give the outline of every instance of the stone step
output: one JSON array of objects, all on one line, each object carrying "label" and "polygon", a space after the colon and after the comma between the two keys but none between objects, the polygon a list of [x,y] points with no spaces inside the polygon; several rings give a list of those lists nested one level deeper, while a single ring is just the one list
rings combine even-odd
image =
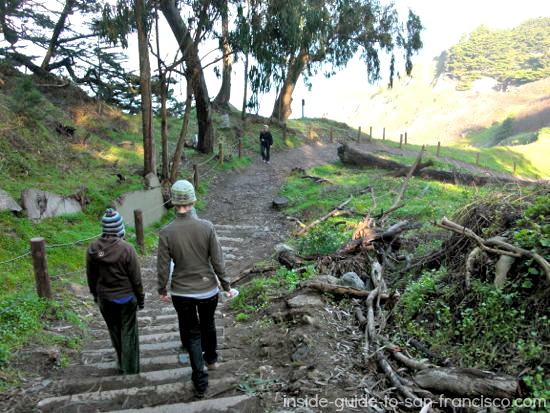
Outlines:
[{"label": "stone step", "polygon": [[235,237],[231,237],[219,236],[217,237],[220,242],[230,242],[241,243],[245,240],[243,238]]},{"label": "stone step", "polygon": [[[132,387],[110,390],[102,390],[47,398],[40,401],[37,406],[41,412],[79,413],[86,412],[113,411],[131,408],[139,408],[190,401],[194,399],[193,386],[191,380],[155,385]],[[209,380],[209,390],[219,394],[234,391],[238,378],[232,376]]]},{"label": "stone step", "polygon": [[225,397],[202,400],[189,403],[182,403],[137,409],[118,410],[116,413],[257,413],[261,411],[259,404],[259,400],[254,396],[244,395]]},{"label": "stone step", "polygon": [[[179,381],[184,381],[190,379],[192,370],[190,366],[177,368],[144,372],[133,375],[123,375],[119,374],[111,376],[75,378],[60,380],[52,384],[51,393],[59,396],[80,393],[85,393],[135,387],[140,387],[163,384]],[[213,379],[230,374],[240,365],[240,362],[232,360],[227,362],[220,362],[217,369],[209,372],[209,377]]]},{"label": "stone step", "polygon": [[[177,331],[179,331],[179,327],[178,323],[172,322],[168,323],[153,325],[139,325],[139,335],[146,335],[162,333]],[[108,338],[109,334],[105,325],[104,328],[95,328],[90,330],[90,335],[95,339]]]},{"label": "stone step", "polygon": [[[114,358],[109,361],[96,361],[91,358],[89,363],[74,365],[67,367],[67,373],[74,375],[104,376],[117,374],[118,370]],[[187,354],[174,350],[171,354],[165,354],[148,357],[140,357],[140,370],[144,372],[159,370],[172,369],[181,366],[179,359],[180,354],[187,359]],[[221,348],[217,350],[221,361],[228,360],[232,360],[243,357],[243,350],[232,348]]]},{"label": "stone step", "polygon": [[269,231],[269,228],[264,226],[250,225],[242,225],[220,224],[215,224],[215,227],[216,231],[220,231],[241,230],[260,230]]},{"label": "stone step", "polygon": [[[176,328],[171,331],[160,333],[147,334],[139,333],[139,341],[140,345],[145,344],[158,343],[179,340],[180,336],[179,330],[180,329]],[[97,339],[88,343],[88,344],[84,349],[84,353],[88,350],[93,350],[111,347],[111,342],[108,335],[107,328],[105,328],[105,333],[102,339]],[[224,329],[221,325],[216,327],[217,336],[221,338],[224,334]]]},{"label": "stone step", "polygon": [[[140,357],[145,358],[164,355],[176,354],[180,352],[185,352],[182,348],[181,341],[178,340],[158,343],[140,344]],[[116,355],[115,350],[112,348],[105,348],[89,350],[84,350],[81,354],[81,362],[84,364],[89,364],[116,360]],[[225,343],[224,337],[218,337],[217,341],[219,350],[223,350],[229,348]]]}]

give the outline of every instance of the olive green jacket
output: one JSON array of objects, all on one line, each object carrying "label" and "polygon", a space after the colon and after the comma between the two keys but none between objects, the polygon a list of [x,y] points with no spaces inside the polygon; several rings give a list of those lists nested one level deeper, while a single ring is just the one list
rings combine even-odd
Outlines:
[{"label": "olive green jacket", "polygon": [[158,294],[166,294],[170,270],[170,260],[174,261],[174,270],[172,276],[171,291],[178,294],[198,294],[210,291],[218,285],[218,278],[224,291],[229,291],[231,287],[229,281],[225,276],[225,267],[222,249],[218,241],[213,224],[209,221],[198,218],[190,212],[183,214],[177,213],[174,221],[161,229],[159,237],[157,269],[158,279]]}]

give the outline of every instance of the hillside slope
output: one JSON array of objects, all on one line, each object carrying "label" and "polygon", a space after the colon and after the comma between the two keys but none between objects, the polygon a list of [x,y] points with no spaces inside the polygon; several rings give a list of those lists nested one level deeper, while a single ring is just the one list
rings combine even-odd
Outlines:
[{"label": "hillside slope", "polygon": [[489,127],[495,122],[503,122],[509,115],[519,120],[516,133],[537,131],[543,127],[550,126],[550,78],[510,88],[505,92],[495,90],[496,81],[486,78],[474,81],[472,89],[463,91],[456,90],[458,82],[444,75],[437,75],[437,61],[415,65],[411,78],[403,78],[394,84],[393,89],[381,89],[367,98],[356,95],[349,96],[349,100],[356,103],[359,107],[354,124],[372,125],[376,134],[380,134],[382,127],[386,127],[386,138],[399,140],[399,134],[408,131],[409,141],[419,144],[436,144],[438,140],[445,144],[456,143],[471,132]]}]

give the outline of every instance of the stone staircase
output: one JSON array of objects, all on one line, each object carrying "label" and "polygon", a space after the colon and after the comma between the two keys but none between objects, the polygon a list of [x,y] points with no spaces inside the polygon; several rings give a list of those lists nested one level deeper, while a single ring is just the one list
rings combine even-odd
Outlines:
[{"label": "stone staircase", "polygon": [[[145,309],[138,312],[141,374],[124,376],[117,373],[116,356],[109,339],[108,332],[98,309],[94,306],[94,316],[90,328],[90,338],[80,354],[80,362],[63,369],[63,378],[52,383],[48,389],[48,395],[39,401],[34,411],[48,412],[81,413],[110,411],[115,412],[149,412],[153,413],[190,412],[260,412],[259,401],[256,397],[244,394],[238,390],[240,378],[247,371],[240,371],[247,350],[236,348],[231,339],[232,319],[227,313],[228,302],[220,301],[216,313],[216,322],[218,338],[219,368],[209,372],[209,389],[205,399],[197,400],[194,395],[188,356],[181,346],[176,312],[171,304],[165,304],[160,301],[156,292],[156,270],[154,258],[148,258],[142,265],[142,276],[146,294]],[[242,269],[243,261],[251,262],[249,243],[258,241],[259,234],[268,234],[269,228],[250,225],[216,225],[216,230],[224,251],[229,276],[234,277]]]}]

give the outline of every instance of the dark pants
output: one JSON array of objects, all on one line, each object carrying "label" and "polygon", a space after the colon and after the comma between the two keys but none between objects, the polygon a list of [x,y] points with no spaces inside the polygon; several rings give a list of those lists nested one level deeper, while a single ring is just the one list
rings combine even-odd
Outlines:
[{"label": "dark pants", "polygon": [[196,299],[184,297],[172,296],[172,301],[178,315],[180,334],[182,345],[188,350],[192,371],[192,380],[197,391],[202,392],[206,391],[208,384],[208,374],[205,370],[204,363],[211,364],[217,362],[217,343],[216,330],[214,316],[218,301],[218,296],[216,293],[212,298],[206,299]]},{"label": "dark pants", "polygon": [[269,162],[270,158],[270,145],[268,144],[261,143],[261,152],[262,160]]},{"label": "dark pants", "polygon": [[137,315],[137,301],[134,297],[130,302],[123,304],[117,304],[105,299],[99,299],[99,308],[108,328],[112,344],[116,351],[120,370],[124,374],[138,374],[140,369],[139,360],[139,345]]}]

